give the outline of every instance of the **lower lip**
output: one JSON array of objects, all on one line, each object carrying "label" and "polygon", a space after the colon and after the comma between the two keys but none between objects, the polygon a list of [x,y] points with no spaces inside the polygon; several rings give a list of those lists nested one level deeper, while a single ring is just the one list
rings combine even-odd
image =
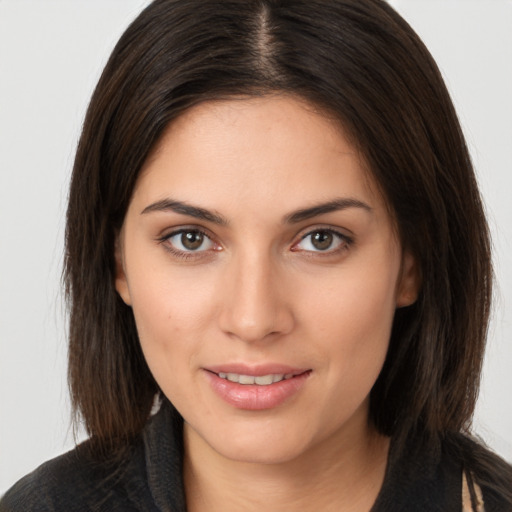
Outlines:
[{"label": "lower lip", "polygon": [[272,409],[282,404],[298,393],[311,373],[311,371],[307,371],[299,375],[268,385],[244,385],[232,382],[220,377],[216,374],[205,370],[205,373],[214,392],[229,404],[239,409],[252,410],[259,410]]}]

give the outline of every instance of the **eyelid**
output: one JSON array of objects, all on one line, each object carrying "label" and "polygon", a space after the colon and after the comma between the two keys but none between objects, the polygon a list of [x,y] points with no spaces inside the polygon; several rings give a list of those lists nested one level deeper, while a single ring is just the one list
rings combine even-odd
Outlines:
[{"label": "eyelid", "polygon": [[177,234],[185,232],[193,232],[191,231],[199,232],[210,239],[214,240],[215,236],[210,230],[206,228],[201,225],[189,224],[181,224],[183,225],[178,225],[161,229],[157,239],[166,239],[171,237]]}]

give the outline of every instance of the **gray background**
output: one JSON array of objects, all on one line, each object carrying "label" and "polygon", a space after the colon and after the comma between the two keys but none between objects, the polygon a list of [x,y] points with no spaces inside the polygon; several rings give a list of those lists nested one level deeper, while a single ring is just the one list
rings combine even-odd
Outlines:
[{"label": "gray background", "polygon": [[[66,340],[65,317],[60,285],[64,215],[68,181],[78,134],[89,98],[106,58],[122,31],[148,0],[0,0],[0,495],[19,478],[44,461],[73,447],[66,382]],[[418,31],[442,69],[460,115],[474,160],[493,232],[498,287],[482,388],[475,418],[475,430],[503,456],[512,462],[512,197],[512,0],[393,0],[393,4]]]}]

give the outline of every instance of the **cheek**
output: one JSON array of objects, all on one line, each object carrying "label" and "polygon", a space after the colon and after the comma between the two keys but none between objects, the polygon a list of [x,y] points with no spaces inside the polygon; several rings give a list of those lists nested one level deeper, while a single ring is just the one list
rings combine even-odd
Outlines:
[{"label": "cheek", "polygon": [[143,286],[140,290],[136,289],[134,295],[135,299],[132,306],[141,348],[148,366],[154,378],[166,396],[173,400],[182,395],[184,389],[189,388],[185,384],[190,375],[190,369],[198,349],[197,344],[193,341],[199,338],[198,333],[200,329],[198,321],[197,312],[194,308],[195,302],[186,300],[178,300],[176,290],[166,285],[151,287],[147,282],[147,287]]},{"label": "cheek", "polygon": [[363,385],[372,386],[380,371],[387,353],[396,304],[395,288],[399,270],[399,263],[394,259],[389,259],[384,266],[368,265],[342,269],[321,292],[317,287],[315,293],[310,294],[310,298],[303,306],[304,315],[309,317],[307,338],[316,340],[325,358],[330,361],[330,378],[334,381],[343,381],[343,386],[356,387],[358,382],[368,380]]},{"label": "cheek", "polygon": [[163,282],[153,286],[145,280],[141,287],[132,287],[133,293],[133,311],[142,345],[149,343],[162,346],[167,346],[180,340],[187,332],[191,338],[193,333],[202,329],[204,325],[204,318],[207,312],[207,300],[203,293],[180,290],[179,282],[169,283]]},{"label": "cheek", "polygon": [[339,336],[340,340],[351,339],[364,343],[367,338],[360,333],[373,333],[377,335],[380,331],[384,337],[389,336],[390,329],[396,306],[396,296],[395,291],[398,272],[397,266],[390,262],[390,266],[386,270],[365,266],[359,269],[352,267],[343,268],[335,275],[330,276],[329,282],[324,283],[324,286],[309,286],[308,300],[303,303],[303,314],[319,320],[313,323],[317,326],[319,334]]},{"label": "cheek", "polygon": [[213,292],[215,283],[196,272],[186,269],[182,270],[174,268],[167,264],[149,265],[136,265],[136,259],[144,259],[145,255],[134,252],[132,256],[132,265],[128,266],[131,301],[141,346],[150,369],[159,383],[159,373],[164,376],[178,372],[189,364],[201,347],[201,340],[206,338],[204,333],[214,317]]}]

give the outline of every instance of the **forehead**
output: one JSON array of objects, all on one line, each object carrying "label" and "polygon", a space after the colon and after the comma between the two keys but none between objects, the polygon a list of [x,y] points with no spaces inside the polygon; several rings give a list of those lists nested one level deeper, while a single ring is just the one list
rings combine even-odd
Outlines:
[{"label": "forehead", "polygon": [[348,195],[378,203],[383,202],[363,157],[345,134],[340,123],[327,116],[310,104],[296,97],[276,95],[256,98],[239,98],[230,100],[205,102],[190,109],[170,124],[157,146],[146,162],[139,177],[135,195],[145,195],[148,202],[168,193],[181,194],[181,199],[194,202],[200,199],[210,204],[213,200],[250,205],[254,201],[260,205],[277,202],[292,209],[296,206],[294,202],[317,202],[337,196]]}]

